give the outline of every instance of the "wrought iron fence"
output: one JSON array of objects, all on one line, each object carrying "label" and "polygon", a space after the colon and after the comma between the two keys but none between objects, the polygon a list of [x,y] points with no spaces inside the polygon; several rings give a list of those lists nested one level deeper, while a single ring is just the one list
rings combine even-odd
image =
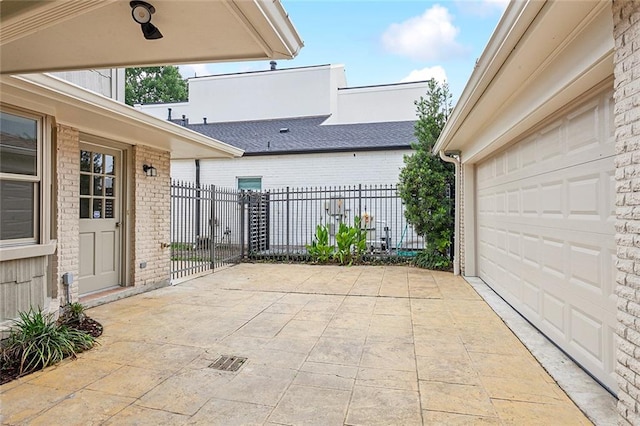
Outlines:
[{"label": "wrought iron fence", "polygon": [[308,260],[307,246],[312,244],[317,225],[326,225],[329,231],[329,243],[336,246],[336,235],[341,223],[354,225],[356,217],[360,218],[361,229],[366,231],[367,257],[381,259],[408,259],[424,248],[424,241],[404,218],[404,206],[395,185],[360,185],[327,187],[271,189],[263,192],[243,191],[206,185],[174,181],[171,186],[171,242],[172,280],[239,262],[242,258],[286,260]]},{"label": "wrought iron fence", "polygon": [[361,228],[366,231],[368,257],[385,258],[402,258],[411,257],[424,248],[424,240],[416,234],[413,228],[404,218],[404,207],[395,185],[355,185],[349,186],[271,189],[254,202],[259,204],[260,218],[250,216],[249,221],[254,224],[248,233],[251,239],[255,228],[262,233],[261,245],[249,245],[248,257],[256,259],[271,258],[286,260],[304,259],[308,258],[306,246],[312,243],[317,225],[325,225],[329,228],[330,244],[335,244],[335,236],[339,229],[340,223],[354,225],[356,216],[360,218]]},{"label": "wrought iron fence", "polygon": [[238,262],[242,258],[243,248],[243,214],[238,191],[231,189],[217,187],[213,185],[198,185],[193,183],[173,181],[171,187],[171,268],[172,280]]}]

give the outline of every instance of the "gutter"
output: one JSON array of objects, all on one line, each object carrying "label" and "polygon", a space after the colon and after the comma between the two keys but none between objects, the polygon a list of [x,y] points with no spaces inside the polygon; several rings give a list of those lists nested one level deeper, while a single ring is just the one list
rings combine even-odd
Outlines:
[{"label": "gutter", "polygon": [[545,4],[543,1],[511,1],[502,16],[478,61],[466,85],[442,131],[432,151],[435,154],[444,149],[452,142],[457,132],[503,66],[509,56]]},{"label": "gutter", "polygon": [[454,201],[454,248],[453,271],[454,275],[461,275],[460,266],[461,265],[460,258],[460,234],[461,236],[460,210],[460,151],[448,151],[440,150],[439,153],[440,158],[444,161],[455,165],[455,179],[454,186],[455,190]]}]

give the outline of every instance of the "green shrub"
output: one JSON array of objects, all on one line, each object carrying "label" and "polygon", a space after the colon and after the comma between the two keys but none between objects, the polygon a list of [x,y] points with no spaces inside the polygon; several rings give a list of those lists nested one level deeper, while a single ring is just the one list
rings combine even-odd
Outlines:
[{"label": "green shrub", "polygon": [[3,344],[1,354],[3,363],[19,362],[20,376],[57,363],[69,356],[75,357],[77,353],[91,348],[96,340],[89,334],[69,327],[56,321],[52,315],[45,315],[40,309],[36,310],[31,309],[27,312],[21,312],[19,317],[9,331],[9,336]]},{"label": "green shrub", "polygon": [[308,253],[315,262],[325,263],[332,259],[335,250],[334,246],[329,244],[329,230],[327,225],[317,225],[316,230],[312,244],[306,246]]},{"label": "green shrub", "polygon": [[439,264],[438,269],[447,269],[444,264],[450,264],[449,255],[449,248],[454,227],[454,201],[450,192],[451,188],[455,188],[455,168],[453,164],[444,161],[432,152],[451,110],[451,96],[447,83],[441,84],[432,79],[428,81],[427,95],[415,103],[417,110],[418,120],[415,125],[415,134],[417,141],[413,144],[414,152],[404,157],[405,165],[399,175],[398,192],[405,206],[405,216],[408,222],[412,224],[417,234],[423,237],[428,244],[424,250],[430,252],[415,260],[418,266],[432,268]]},{"label": "green shrub", "polygon": [[81,303],[75,302],[67,305],[63,307],[61,315],[58,322],[62,324],[80,324],[85,320],[86,316],[85,312],[85,307]]},{"label": "green shrub", "polygon": [[360,218],[356,217],[354,220],[354,226],[349,226],[344,223],[340,223],[339,229],[336,235],[337,250],[334,254],[334,258],[342,265],[351,265],[355,261],[360,261],[362,256],[366,251],[366,231],[361,229],[360,224]]},{"label": "green shrub", "polygon": [[452,267],[452,263],[449,257],[441,251],[435,249],[427,244],[426,248],[418,253],[414,261],[415,265],[421,268],[429,269],[433,270],[450,271]]}]

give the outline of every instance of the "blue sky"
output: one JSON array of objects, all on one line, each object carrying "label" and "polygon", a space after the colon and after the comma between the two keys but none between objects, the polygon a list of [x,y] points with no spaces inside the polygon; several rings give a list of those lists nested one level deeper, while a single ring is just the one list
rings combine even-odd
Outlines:
[{"label": "blue sky", "polygon": [[[455,100],[459,97],[473,69],[476,59],[480,56],[507,4],[508,0],[461,0],[439,1],[415,0],[410,1],[354,0],[347,1],[327,0],[281,0],[305,45],[295,59],[278,61],[278,68],[286,68],[325,64],[345,64],[347,84],[351,87],[421,80],[433,77],[439,80],[446,79]],[[188,77],[269,69],[269,61],[186,65],[180,67],[183,76]]]}]

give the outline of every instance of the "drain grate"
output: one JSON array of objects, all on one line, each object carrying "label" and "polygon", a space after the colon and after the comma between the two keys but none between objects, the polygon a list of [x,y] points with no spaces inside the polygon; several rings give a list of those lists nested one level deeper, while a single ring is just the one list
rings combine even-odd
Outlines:
[{"label": "drain grate", "polygon": [[223,371],[230,371],[234,372],[238,370],[248,359],[244,357],[223,355],[218,358],[211,364],[208,366],[211,368]]}]

